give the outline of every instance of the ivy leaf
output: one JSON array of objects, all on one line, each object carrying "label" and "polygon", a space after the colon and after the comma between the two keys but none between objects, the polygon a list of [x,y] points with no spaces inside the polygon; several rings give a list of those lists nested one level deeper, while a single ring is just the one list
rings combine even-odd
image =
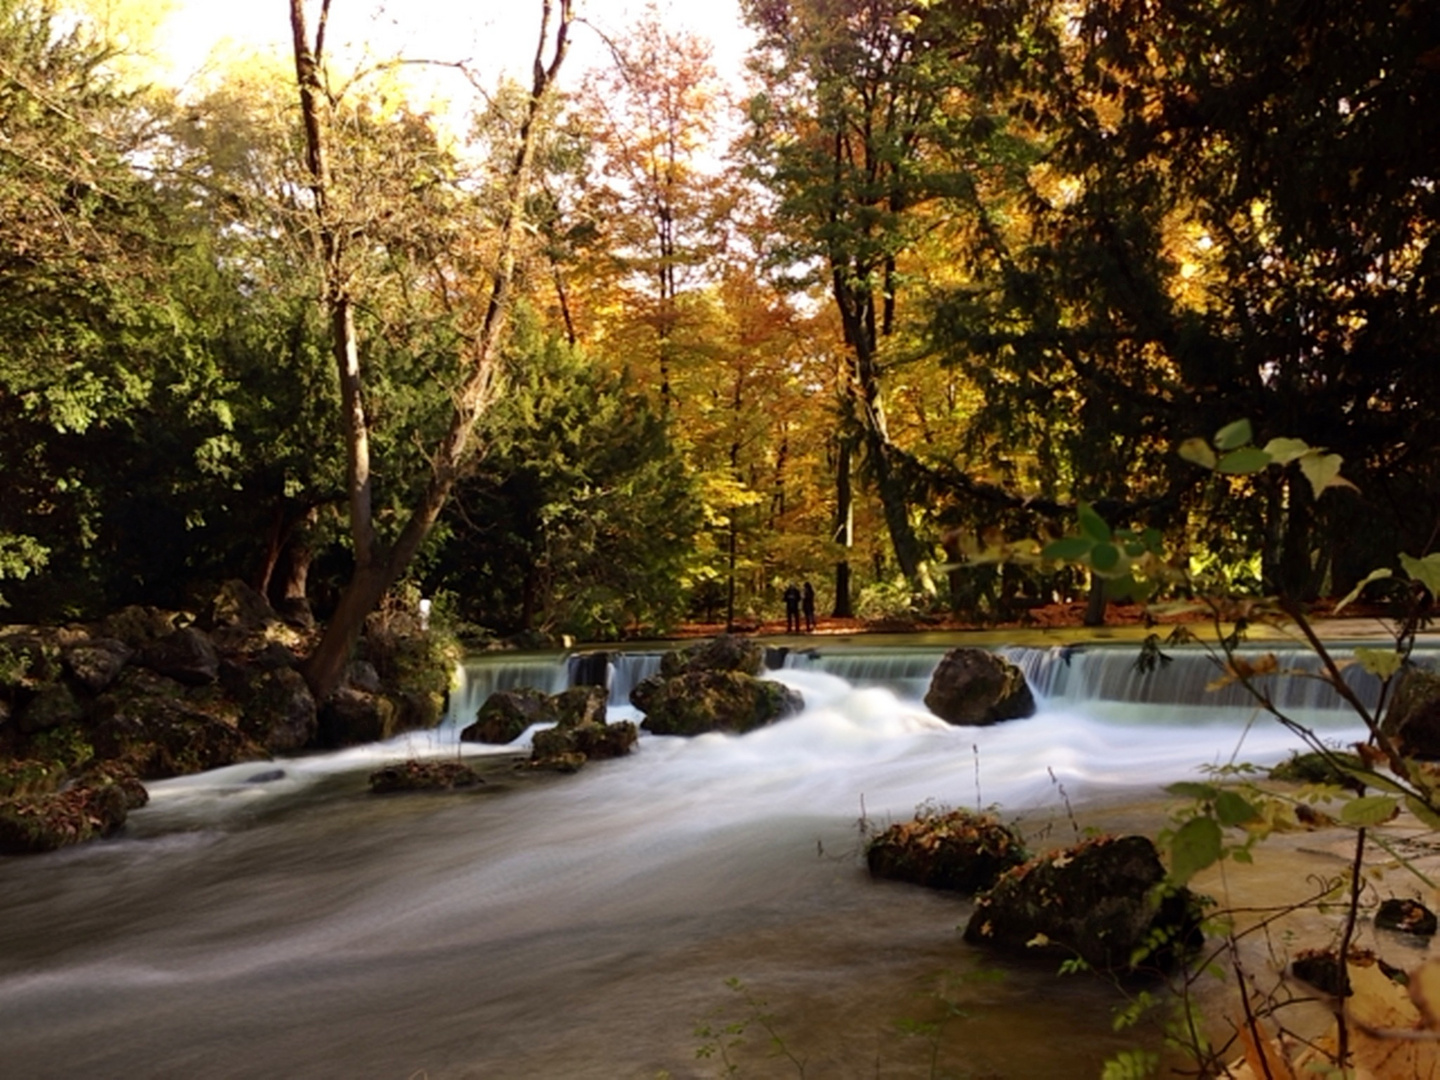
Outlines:
[{"label": "ivy leaf", "polygon": [[1094,541],[1086,537],[1080,536],[1071,536],[1054,541],[1044,547],[1042,557],[1046,559],[1062,561],[1079,561],[1086,558],[1094,546]]},{"label": "ivy leaf", "polygon": [[1184,440],[1178,448],[1178,453],[1181,458],[1198,465],[1205,469],[1214,470],[1217,466],[1219,459],[1208,443],[1203,439],[1195,437]]},{"label": "ivy leaf", "polygon": [[1171,863],[1170,876],[1177,886],[1185,884],[1197,873],[1218,861],[1222,853],[1223,837],[1221,828],[1215,819],[1208,817],[1196,817],[1185,823],[1174,835],[1171,845]]},{"label": "ivy leaf", "polygon": [[1252,426],[1248,420],[1239,420],[1227,425],[1219,430],[1214,439],[1214,446],[1221,451],[1231,451],[1250,443],[1253,438]]},{"label": "ivy leaf", "polygon": [[1218,820],[1225,826],[1240,826],[1259,819],[1261,814],[1249,801],[1234,791],[1223,790],[1216,796],[1215,809]]},{"label": "ivy leaf", "polygon": [[1318,497],[1326,488],[1334,486],[1355,486],[1338,475],[1344,459],[1338,454],[1324,454],[1317,451],[1304,455],[1298,459],[1301,471],[1310,483],[1313,493]]},{"label": "ivy leaf", "polygon": [[1264,451],[1276,464],[1283,465],[1302,458],[1315,450],[1302,440],[1290,438],[1273,438],[1264,446]]},{"label": "ivy leaf", "polygon": [[1382,824],[1394,818],[1399,810],[1399,800],[1390,795],[1374,795],[1352,799],[1343,806],[1340,813],[1341,820],[1347,824],[1362,827]]},{"label": "ivy leaf", "polygon": [[1271,458],[1262,450],[1249,446],[1227,452],[1218,462],[1217,471],[1224,474],[1252,474],[1263,470],[1271,464]]},{"label": "ivy leaf", "polygon": [[1112,534],[1109,525],[1094,510],[1089,503],[1082,501],[1078,504],[1078,515],[1081,532],[1097,542],[1107,542],[1111,540]]},{"label": "ivy leaf", "polygon": [[1404,655],[1391,649],[1358,647],[1354,651],[1355,658],[1364,670],[1382,680],[1391,678],[1404,662]]},{"label": "ivy leaf", "polygon": [[1387,568],[1381,568],[1373,571],[1357,584],[1335,607],[1334,614],[1338,613],[1358,598],[1367,585],[1375,581],[1392,577],[1392,571]]},{"label": "ivy leaf", "polygon": [[1427,588],[1433,597],[1440,598],[1440,553],[1433,553],[1420,559],[1401,553],[1400,558],[1402,567],[1412,580],[1419,582]]}]

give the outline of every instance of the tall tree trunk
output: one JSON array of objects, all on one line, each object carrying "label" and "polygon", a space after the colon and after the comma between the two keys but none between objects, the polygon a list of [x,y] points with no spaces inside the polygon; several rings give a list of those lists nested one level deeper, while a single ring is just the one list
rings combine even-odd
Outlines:
[{"label": "tall tree trunk", "polygon": [[[914,582],[920,578],[921,548],[910,521],[908,496],[901,478],[895,474],[881,391],[879,367],[876,355],[878,336],[874,293],[869,287],[852,283],[843,268],[837,268],[832,275],[833,293],[840,311],[843,331],[848,350],[848,368],[841,392],[850,399],[847,409],[851,422],[859,428],[897,562],[906,580]],[[892,315],[888,302],[884,308],[887,324]]]},{"label": "tall tree trunk", "polygon": [[838,441],[836,459],[836,506],[834,539],[844,554],[836,562],[833,616],[837,618],[853,618],[851,595],[849,552],[853,544],[853,494],[851,477],[852,451],[849,441],[842,435]]},{"label": "tall tree trunk", "polygon": [[[327,141],[330,106],[320,75],[330,0],[323,0],[312,48],[302,0],[290,0],[292,34],[309,173],[325,262],[325,300],[330,312],[334,351],[342,389],[349,482],[351,536],[356,568],[317,647],[301,668],[316,701],[326,701],[338,685],[366,620],[386,591],[406,569],[437,521],[466,457],[474,427],[497,393],[499,350],[507,324],[519,237],[531,176],[535,140],[542,107],[568,49],[573,0],[542,0],[541,25],[533,63],[532,89],[507,177],[506,200],[496,247],[497,255],[484,319],[469,356],[469,375],[456,393],[450,426],[431,458],[431,475],[393,546],[385,550],[376,541],[371,505],[369,450],[353,310],[352,283],[343,264],[348,225],[331,215],[330,198],[333,182],[328,166]],[[559,15],[552,47],[549,30],[558,3]]]}]

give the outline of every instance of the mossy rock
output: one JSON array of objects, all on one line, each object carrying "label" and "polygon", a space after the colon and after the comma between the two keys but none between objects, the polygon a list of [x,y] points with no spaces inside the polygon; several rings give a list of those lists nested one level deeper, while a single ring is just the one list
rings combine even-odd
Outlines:
[{"label": "mossy rock", "polygon": [[1346,771],[1347,767],[1364,770],[1364,763],[1357,755],[1337,751],[1326,755],[1318,752],[1298,753],[1272,767],[1268,774],[1270,779],[1278,781],[1305,784],[1335,786],[1363,792],[1364,785],[1358,778]]},{"label": "mossy rock", "polygon": [[536,732],[533,738],[531,763],[538,766],[560,768],[564,771],[574,771],[573,766],[577,755],[581,762],[614,758],[629,754],[638,740],[638,730],[633,722],[621,721],[611,724],[589,721],[578,724],[563,724]]},{"label": "mossy rock", "polygon": [[697,671],[669,679],[657,676],[644,680],[632,692],[631,701],[646,714],[642,727],[653,733],[691,736],[713,731],[744,733],[799,713],[805,704],[800,694],[778,682],[758,679],[738,671]]},{"label": "mossy rock", "polygon": [[32,854],[51,851],[112,833],[124,825],[129,807],[129,800],[123,788],[116,784],[77,785],[60,792],[0,801],[0,854]]},{"label": "mossy rock", "polygon": [[1025,862],[1029,857],[1019,836],[992,816],[959,809],[943,813],[925,813],[908,822],[893,824],[866,846],[866,861],[873,877],[907,882],[970,895],[991,888],[1002,873]]},{"label": "mossy rock", "polygon": [[31,734],[74,723],[83,719],[86,714],[86,705],[66,682],[58,682],[45,687],[29,700],[16,716],[16,723],[20,731]]},{"label": "mossy rock", "polygon": [[1118,972],[1168,969],[1201,943],[1199,905],[1188,890],[1167,888],[1165,873],[1153,843],[1146,836],[1103,837],[1031,860],[1003,874],[989,892],[980,896],[963,935],[967,943],[992,946],[1027,955],[1051,954],[1064,959],[1079,958],[1095,969]]},{"label": "mossy rock", "polygon": [[734,634],[723,634],[680,650],[671,651],[662,656],[659,674],[665,678],[673,678],[687,673],[734,671],[757,677],[764,669],[765,649],[759,642]]},{"label": "mossy rock", "polygon": [[240,729],[240,706],[216,687],[188,688],[146,669],[128,668],[114,686],[96,701],[93,741],[98,757],[129,762],[142,779],[155,779],[197,772],[244,761],[268,758],[267,752]]},{"label": "mossy rock", "polygon": [[471,766],[456,761],[424,761],[410,760],[385,766],[370,775],[369,782],[372,793],[379,794],[413,791],[441,791],[477,787],[485,782]]},{"label": "mossy rock", "polygon": [[608,695],[604,687],[596,685],[573,686],[551,697],[550,704],[557,724],[566,727],[588,724],[604,724],[608,702]]},{"label": "mossy rock", "polygon": [[531,687],[493,692],[478,709],[475,722],[463,729],[460,734],[460,740],[498,745],[511,743],[534,723],[553,722],[554,718],[549,695]]}]

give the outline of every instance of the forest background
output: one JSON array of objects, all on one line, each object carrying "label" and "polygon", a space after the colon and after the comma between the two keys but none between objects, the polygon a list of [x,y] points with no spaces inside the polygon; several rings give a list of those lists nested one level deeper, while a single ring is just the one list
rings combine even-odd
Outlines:
[{"label": "forest background", "polygon": [[[321,70],[329,151],[329,218],[317,215],[293,57],[221,67],[179,91],[145,82],[118,2],[0,0],[0,591],[15,622],[88,618],[130,602],[184,607],[238,575],[285,606],[329,614],[356,568],[347,512],[347,442],[324,296],[337,265],[350,296],[365,387],[375,533],[390,545],[427,484],[503,258],[509,168],[533,101],[540,100],[499,373],[469,456],[432,531],[396,584],[475,627],[600,639],[776,613],[785,582],[808,577],[836,616],[999,619],[1092,589],[1080,571],[1039,557],[1089,503],[1112,525],[1181,536],[1203,580],[1308,598],[1342,594],[1397,553],[1434,551],[1440,517],[1437,198],[1440,146],[1440,14],[1430,5],[1370,0],[1193,4],[1176,0],[742,0],[755,39],[745,80],[715,70],[707,42],[669,28],[658,9],[604,44],[610,63],[566,77],[539,100],[522,84],[447,64],[474,91],[468,110],[438,109],[415,90],[406,58]],[[1319,501],[1297,463],[1224,490],[1176,448],[1236,421],[1339,454],[1349,485]],[[344,263],[327,262],[326,229],[339,226]]]}]

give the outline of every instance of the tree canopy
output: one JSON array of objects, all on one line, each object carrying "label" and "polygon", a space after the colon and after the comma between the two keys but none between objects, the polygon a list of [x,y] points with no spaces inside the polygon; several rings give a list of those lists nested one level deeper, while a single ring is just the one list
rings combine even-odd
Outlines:
[{"label": "tree canopy", "polygon": [[[128,601],[179,603],[226,577],[243,576],[280,603],[350,626],[399,581],[450,594],[466,619],[500,633],[529,629],[602,638],[661,629],[687,617],[747,622],[774,609],[787,579],[822,579],[822,602],[839,614],[952,607],[987,618],[1083,588],[1075,571],[1001,556],[1063,533],[1083,500],[1118,527],[1176,529],[1233,574],[1256,552],[1255,587],[1306,597],[1342,593],[1401,549],[1423,555],[1440,534],[1436,250],[1440,22],[1425,5],[1002,0],[966,5],[886,0],[745,0],[755,40],[746,90],[714,69],[707,43],[668,29],[658,8],[604,44],[605,67],[561,80],[561,41],[544,38],[533,82],[485,81],[465,128],[419,101],[397,61],[350,73],[330,66],[316,29],[330,6],[294,3],[296,54],[179,91],[137,87],[116,37],[82,5],[0,0],[0,594],[21,620],[87,617]],[[1218,509],[1213,476],[1176,450],[1236,420],[1340,454],[1355,488],[1316,500],[1295,465],[1268,471]],[[582,34],[568,4],[535,2],[535,24]],[[351,647],[343,633],[309,669],[323,688]]]}]

